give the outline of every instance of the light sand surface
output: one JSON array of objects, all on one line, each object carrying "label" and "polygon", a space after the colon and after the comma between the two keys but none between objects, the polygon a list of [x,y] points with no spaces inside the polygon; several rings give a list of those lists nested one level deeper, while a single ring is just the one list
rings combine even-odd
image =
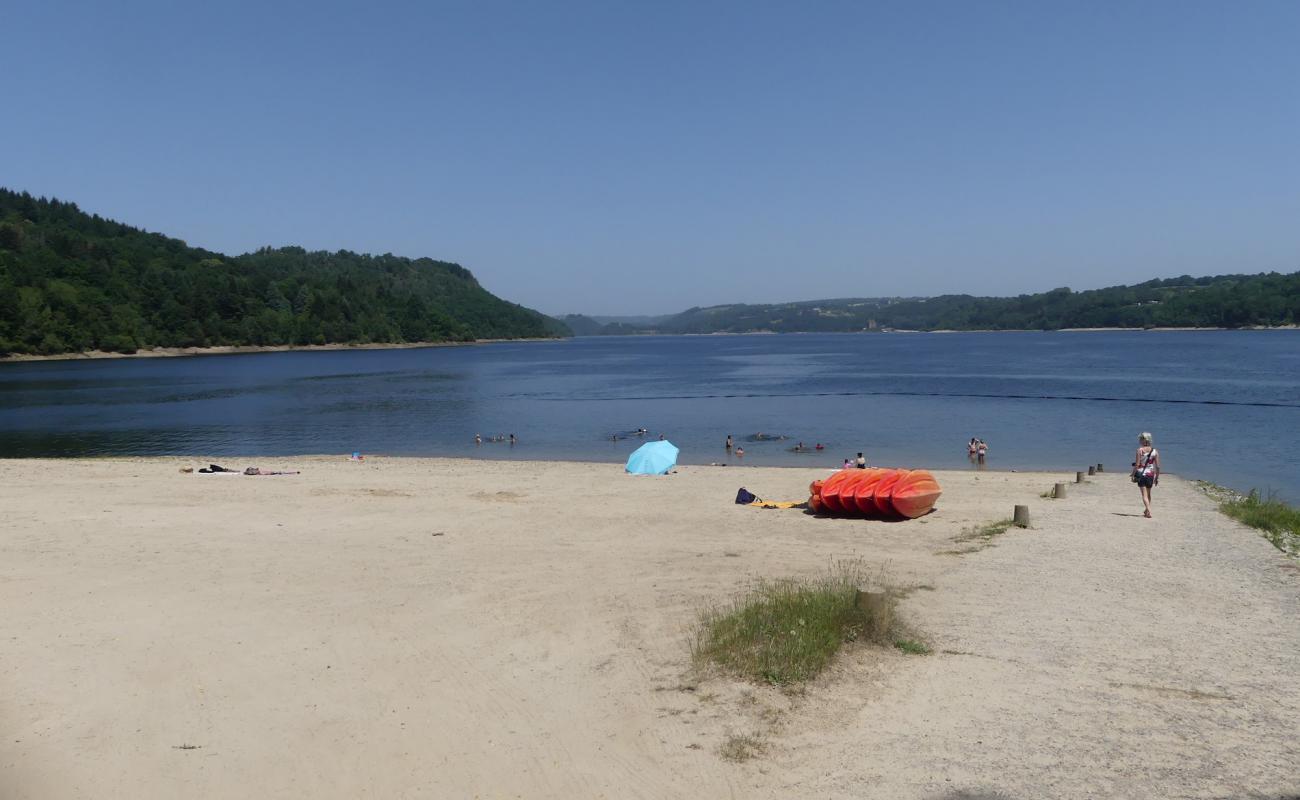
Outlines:
[{"label": "light sand surface", "polygon": [[46,355],[22,353],[12,353],[0,356],[0,363],[36,361],[90,360],[137,358],[158,358],[281,352],[396,349],[418,349],[440,347],[452,347],[509,342],[514,343],[544,341],[555,341],[554,338],[519,338],[515,339],[482,339],[466,342],[451,341],[445,342],[368,343],[365,344],[337,343],[318,345],[225,345],[205,347],[154,347],[142,349],[130,353],[96,350]]},{"label": "light sand surface", "polygon": [[[933,516],[903,524],[834,519],[733,505],[738,486],[773,499],[802,499],[817,470],[686,467],[663,479],[625,477],[618,466],[415,459],[255,459],[226,460],[227,466],[302,469],[298,477],[184,476],[173,459],[0,461],[0,798],[904,798],[1283,797],[1300,793],[1300,570],[1253,532],[1219,515],[1195,485],[1167,476],[1156,492],[1157,517],[1147,521],[1126,475],[1105,473],[1054,502],[1038,495],[1062,476],[989,472],[938,473],[946,492]],[[813,574],[836,559],[857,557],[914,588],[900,610],[936,649],[929,657],[855,645],[804,692],[783,692],[690,673],[686,631],[698,607],[740,591],[755,578]],[[1009,516],[1014,503],[1031,505],[1033,529],[1013,529],[974,553],[951,541],[967,526]],[[761,736],[766,753],[739,765],[717,753],[729,735]]]}]

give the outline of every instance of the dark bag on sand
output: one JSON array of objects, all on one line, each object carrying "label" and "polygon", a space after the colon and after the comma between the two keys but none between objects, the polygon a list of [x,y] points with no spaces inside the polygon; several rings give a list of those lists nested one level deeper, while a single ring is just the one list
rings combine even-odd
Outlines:
[{"label": "dark bag on sand", "polygon": [[759,499],[756,495],[752,494],[742,487],[738,491],[736,498],[735,503],[741,505],[748,505],[753,503]]}]

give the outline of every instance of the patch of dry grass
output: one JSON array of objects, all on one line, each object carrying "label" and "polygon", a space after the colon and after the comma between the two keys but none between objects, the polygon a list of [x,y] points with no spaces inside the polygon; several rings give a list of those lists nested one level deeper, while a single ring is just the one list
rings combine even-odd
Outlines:
[{"label": "patch of dry grass", "polygon": [[1291,557],[1300,557],[1300,509],[1295,509],[1278,499],[1271,493],[1266,497],[1261,497],[1257,491],[1253,490],[1246,495],[1229,496],[1222,500],[1219,507],[1223,513],[1247,525],[1255,528],[1279,550]]},{"label": "patch of dry grass", "polygon": [[963,555],[979,551],[993,545],[993,539],[1009,530],[1014,524],[1013,520],[1009,518],[968,528],[951,540],[965,546],[951,550],[937,551],[935,555]]},{"label": "patch of dry grass", "polygon": [[726,738],[719,748],[719,755],[725,760],[735,763],[742,763],[762,754],[765,748],[765,741],[758,736],[747,734],[734,734]]},{"label": "patch of dry grass", "polygon": [[806,681],[819,674],[846,642],[862,640],[888,645],[901,636],[895,610],[901,592],[887,585],[877,592],[861,592],[859,588],[870,583],[880,586],[881,580],[870,581],[861,562],[836,563],[825,573],[814,577],[760,581],[752,591],[727,603],[707,608],[701,614],[694,629],[691,644],[692,657],[697,668],[718,668],[726,673],[749,680],[779,686]]}]

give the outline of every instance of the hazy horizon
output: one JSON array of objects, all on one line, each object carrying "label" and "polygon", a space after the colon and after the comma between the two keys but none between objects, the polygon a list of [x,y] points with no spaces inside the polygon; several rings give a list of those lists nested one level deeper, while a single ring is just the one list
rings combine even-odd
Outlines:
[{"label": "hazy horizon", "polygon": [[234,256],[264,246],[395,254],[459,262],[501,297],[553,314],[664,315],[696,306],[869,296],[1014,295],[1067,286],[1080,290],[1173,276],[1300,270],[1300,101],[1292,80],[1300,71],[1300,4],[1050,4],[661,4],[648,9],[595,3],[292,4],[239,2],[193,7],[137,0],[99,8],[57,1],[13,11],[0,31],[0,64],[10,76],[0,185],[75,202],[85,210]]}]

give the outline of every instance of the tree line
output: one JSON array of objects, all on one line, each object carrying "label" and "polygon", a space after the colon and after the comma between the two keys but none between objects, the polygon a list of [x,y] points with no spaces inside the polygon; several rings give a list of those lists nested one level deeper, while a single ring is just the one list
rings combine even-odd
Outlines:
[{"label": "tree line", "polygon": [[96,350],[130,353],[142,348],[238,345],[299,345],[345,343],[394,343],[561,336],[569,334],[561,322],[490,294],[464,266],[432,259],[305,250],[299,247],[267,248],[233,257],[189,246],[181,241],[85,213],[74,204],[0,189],[0,353],[55,354]]},{"label": "tree line", "polygon": [[651,325],[633,326],[618,322],[602,323],[576,314],[563,319],[578,335],[614,335],[632,333],[699,334],[725,332],[843,332],[892,329],[915,330],[1058,330],[1068,328],[1151,328],[1172,327],[1229,328],[1300,325],[1300,272],[1287,274],[1273,273],[1158,279],[1135,285],[1080,291],[1065,288],[1013,297],[987,297],[948,295],[926,298],[872,298],[838,299],[776,304],[740,304],[692,308]]}]

